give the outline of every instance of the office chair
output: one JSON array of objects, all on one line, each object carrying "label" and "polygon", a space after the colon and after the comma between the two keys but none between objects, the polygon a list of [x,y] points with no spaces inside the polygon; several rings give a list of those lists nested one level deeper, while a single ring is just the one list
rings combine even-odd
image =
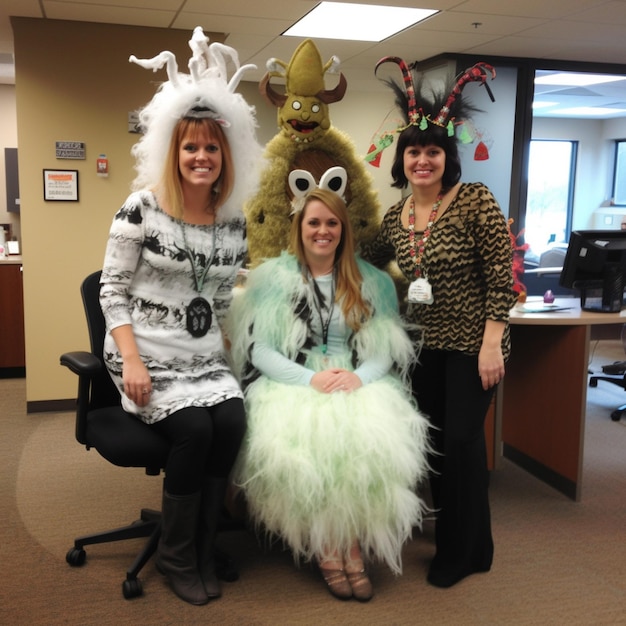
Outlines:
[{"label": "office chair", "polygon": [[[158,476],[165,465],[170,447],[169,442],[143,422],[122,409],[120,395],[110,377],[102,360],[105,324],[99,301],[100,280],[101,270],[86,277],[81,286],[81,293],[89,332],[91,352],[81,351],[69,352],[60,356],[60,363],[78,375],[75,438],[88,449],[93,448],[110,463],[124,467],[143,467],[148,475]],[[84,546],[128,539],[148,537],[148,541],[127,572],[122,587],[124,598],[129,599],[142,595],[143,589],[138,576],[142,568],[156,551],[161,531],[160,511],[142,509],[138,520],[126,526],[77,538],[65,558],[70,566],[82,566],[87,558]],[[216,549],[217,573],[222,580],[232,581],[238,579],[238,573],[229,557]],[[219,530],[238,528],[242,525],[225,516],[220,522]]]},{"label": "office chair", "polygon": [[551,290],[557,297],[574,295],[574,291],[570,289],[563,287],[559,284],[559,278],[562,270],[567,248],[567,244],[555,244],[543,252],[540,256],[537,262],[529,261],[524,263],[524,273],[521,278],[527,289],[527,294],[530,296],[543,295],[547,290]]},{"label": "office chair", "polygon": [[[605,375],[592,375],[589,380],[589,386],[594,388],[598,386],[598,381],[605,381],[617,385],[626,391],[626,361],[616,361],[614,363],[602,366],[602,370]],[[624,413],[626,413],[626,404],[623,404],[611,412],[610,416],[613,421],[619,421]],[[626,325],[623,325],[621,334],[622,342],[626,352]]]}]

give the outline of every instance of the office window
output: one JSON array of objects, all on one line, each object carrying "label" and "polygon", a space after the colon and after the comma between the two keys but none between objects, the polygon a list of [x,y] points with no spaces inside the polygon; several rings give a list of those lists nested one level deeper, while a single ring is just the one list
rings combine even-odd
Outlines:
[{"label": "office window", "polygon": [[[528,190],[525,227],[525,242],[531,245],[526,257],[537,257],[554,243],[567,243],[571,229],[573,204],[574,179],[576,163],[577,141],[547,140],[531,140],[528,174]],[[626,151],[624,157],[626,164]]]},{"label": "office window", "polygon": [[616,147],[615,156],[615,167],[613,183],[613,196],[614,204],[622,206],[626,205],[626,140],[619,140],[615,142]]}]

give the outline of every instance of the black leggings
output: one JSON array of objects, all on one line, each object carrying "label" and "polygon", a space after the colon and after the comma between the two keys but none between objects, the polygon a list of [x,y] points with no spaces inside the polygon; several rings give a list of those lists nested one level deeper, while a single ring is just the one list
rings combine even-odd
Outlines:
[{"label": "black leggings", "polygon": [[221,478],[227,477],[231,470],[236,459],[246,428],[246,421],[243,400],[234,398],[211,407],[189,407],[178,411],[151,426],[171,442],[172,446],[165,470],[165,488],[169,494],[186,495],[199,491],[206,477],[210,476]]}]

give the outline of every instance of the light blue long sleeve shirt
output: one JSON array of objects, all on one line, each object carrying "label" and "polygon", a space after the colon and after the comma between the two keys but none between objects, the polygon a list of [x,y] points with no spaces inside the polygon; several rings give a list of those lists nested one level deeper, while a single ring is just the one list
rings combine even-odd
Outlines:
[{"label": "light blue long sleeve shirt", "polygon": [[[262,374],[273,380],[287,384],[300,385],[309,385],[313,376],[316,372],[291,360],[262,342],[255,342],[252,352],[252,363]],[[347,341],[352,331],[346,324],[339,304],[334,305],[328,328],[327,347],[327,354],[331,356],[345,351]],[[392,365],[391,357],[380,357],[366,360],[354,372],[364,385],[379,379],[388,373]],[[324,295],[326,302],[332,302],[332,274],[315,279],[320,292]],[[319,311],[315,311],[311,325],[315,342],[321,346],[323,342],[322,335],[322,322]],[[322,309],[321,314],[326,321],[328,313],[327,309]]]}]

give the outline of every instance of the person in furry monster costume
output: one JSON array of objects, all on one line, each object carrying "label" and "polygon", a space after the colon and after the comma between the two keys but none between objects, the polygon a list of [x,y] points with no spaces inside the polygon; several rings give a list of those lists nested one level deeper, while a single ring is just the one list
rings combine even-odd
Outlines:
[{"label": "person in furry monster costume", "polygon": [[[262,174],[259,191],[247,204],[244,210],[246,214],[250,266],[254,266],[266,258],[278,256],[287,247],[290,227],[293,196],[288,185],[288,176],[293,169],[308,170],[318,182],[325,171],[335,166],[342,166],[348,173],[348,182],[345,197],[357,245],[372,240],[378,230],[380,206],[371,176],[366,172],[363,159],[357,156],[355,147],[349,137],[331,125],[328,105],[342,100],[347,86],[345,77],[341,73],[337,86],[331,90],[325,89],[324,74],[338,71],[339,60],[333,56],[324,66],[319,52],[312,40],[307,39],[299,45],[288,64],[276,59],[270,59],[267,64],[268,71],[260,83],[260,91],[272,105],[278,107],[277,117],[279,133],[267,144],[265,154],[268,164]],[[269,84],[272,78],[285,79],[285,94],[279,93]]]}]

